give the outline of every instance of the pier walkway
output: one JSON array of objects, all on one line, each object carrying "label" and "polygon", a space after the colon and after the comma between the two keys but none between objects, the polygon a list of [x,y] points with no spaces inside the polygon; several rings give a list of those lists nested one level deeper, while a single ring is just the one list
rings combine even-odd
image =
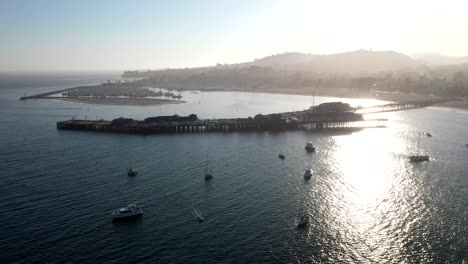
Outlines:
[{"label": "pier walkway", "polygon": [[441,100],[433,100],[411,101],[407,101],[403,102],[391,103],[388,104],[357,108],[356,111],[358,113],[365,114],[378,113],[396,111],[406,110],[420,108],[428,107],[436,104],[446,102],[450,100],[444,99],[445,100],[439,99]]}]

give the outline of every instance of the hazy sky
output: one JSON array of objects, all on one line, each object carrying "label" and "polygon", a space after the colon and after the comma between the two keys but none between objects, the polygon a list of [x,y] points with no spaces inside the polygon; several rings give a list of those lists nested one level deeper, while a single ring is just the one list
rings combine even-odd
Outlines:
[{"label": "hazy sky", "polygon": [[266,0],[262,1],[248,0],[153,1],[82,0],[78,1],[48,0],[0,0],[0,71],[31,71],[133,69],[204,66],[220,63],[231,63],[247,61],[269,55],[289,51],[324,54],[360,49],[393,50],[408,54],[424,52],[433,52],[456,56],[468,56],[468,1],[420,1],[400,0],[382,1],[374,0],[360,1]]}]

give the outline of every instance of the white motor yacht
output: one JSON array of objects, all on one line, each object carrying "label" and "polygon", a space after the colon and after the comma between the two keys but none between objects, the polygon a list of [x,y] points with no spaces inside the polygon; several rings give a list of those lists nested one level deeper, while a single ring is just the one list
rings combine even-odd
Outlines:
[{"label": "white motor yacht", "polygon": [[129,204],[127,206],[114,211],[112,213],[113,220],[121,220],[125,219],[134,218],[141,216],[143,214],[143,210],[135,204]]}]

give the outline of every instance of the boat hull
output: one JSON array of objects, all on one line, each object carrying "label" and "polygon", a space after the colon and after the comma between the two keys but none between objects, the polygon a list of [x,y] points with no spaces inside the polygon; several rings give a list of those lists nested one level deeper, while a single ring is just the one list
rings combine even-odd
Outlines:
[{"label": "boat hull", "polygon": [[425,155],[426,156],[410,156],[409,158],[411,162],[418,162],[427,161],[429,160],[429,156]]},{"label": "boat hull", "polygon": [[308,152],[315,152],[315,147],[305,147],[305,150]]},{"label": "boat hull", "polygon": [[126,214],[113,214],[113,221],[123,221],[138,218],[142,216],[143,215],[143,211],[141,210],[137,212],[134,212]]},{"label": "boat hull", "polygon": [[297,227],[303,227],[307,226],[309,222],[309,218],[308,217],[305,219],[300,219],[298,223],[297,222]]}]

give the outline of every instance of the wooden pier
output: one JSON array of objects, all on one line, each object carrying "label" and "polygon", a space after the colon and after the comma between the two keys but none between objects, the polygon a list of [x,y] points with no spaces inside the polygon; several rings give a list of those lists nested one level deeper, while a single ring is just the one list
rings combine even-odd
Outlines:
[{"label": "wooden pier", "polygon": [[199,119],[193,114],[187,117],[173,116],[151,117],[142,121],[130,119],[122,118],[115,119],[111,121],[99,120],[70,120],[57,122],[57,129],[64,130],[77,130],[116,133],[145,134],[165,134],[188,133],[232,132],[253,131],[277,131],[286,130],[309,129],[319,130],[326,129],[340,129],[355,128],[378,127],[385,127],[387,119],[377,119],[365,120],[361,114],[357,114],[351,111],[329,112],[319,112],[312,110],[305,110],[303,111],[264,115],[256,115],[255,117],[226,119]]},{"label": "wooden pier", "polygon": [[77,130],[116,133],[147,134],[203,133],[220,132],[263,131],[279,131],[284,130],[307,129],[313,130],[332,129],[364,128],[373,127],[386,127],[386,123],[387,119],[365,119],[364,114],[404,110],[425,107],[446,101],[444,100],[431,100],[427,101],[412,101],[396,103],[367,107],[363,107],[356,109],[340,102],[326,103],[306,110],[265,115],[256,115],[255,117],[243,118],[221,119],[199,119],[193,114],[187,117],[171,116],[150,117],[142,121],[130,119],[122,118],[115,119],[111,121],[99,120],[70,120],[57,122],[57,129],[64,130]]}]

